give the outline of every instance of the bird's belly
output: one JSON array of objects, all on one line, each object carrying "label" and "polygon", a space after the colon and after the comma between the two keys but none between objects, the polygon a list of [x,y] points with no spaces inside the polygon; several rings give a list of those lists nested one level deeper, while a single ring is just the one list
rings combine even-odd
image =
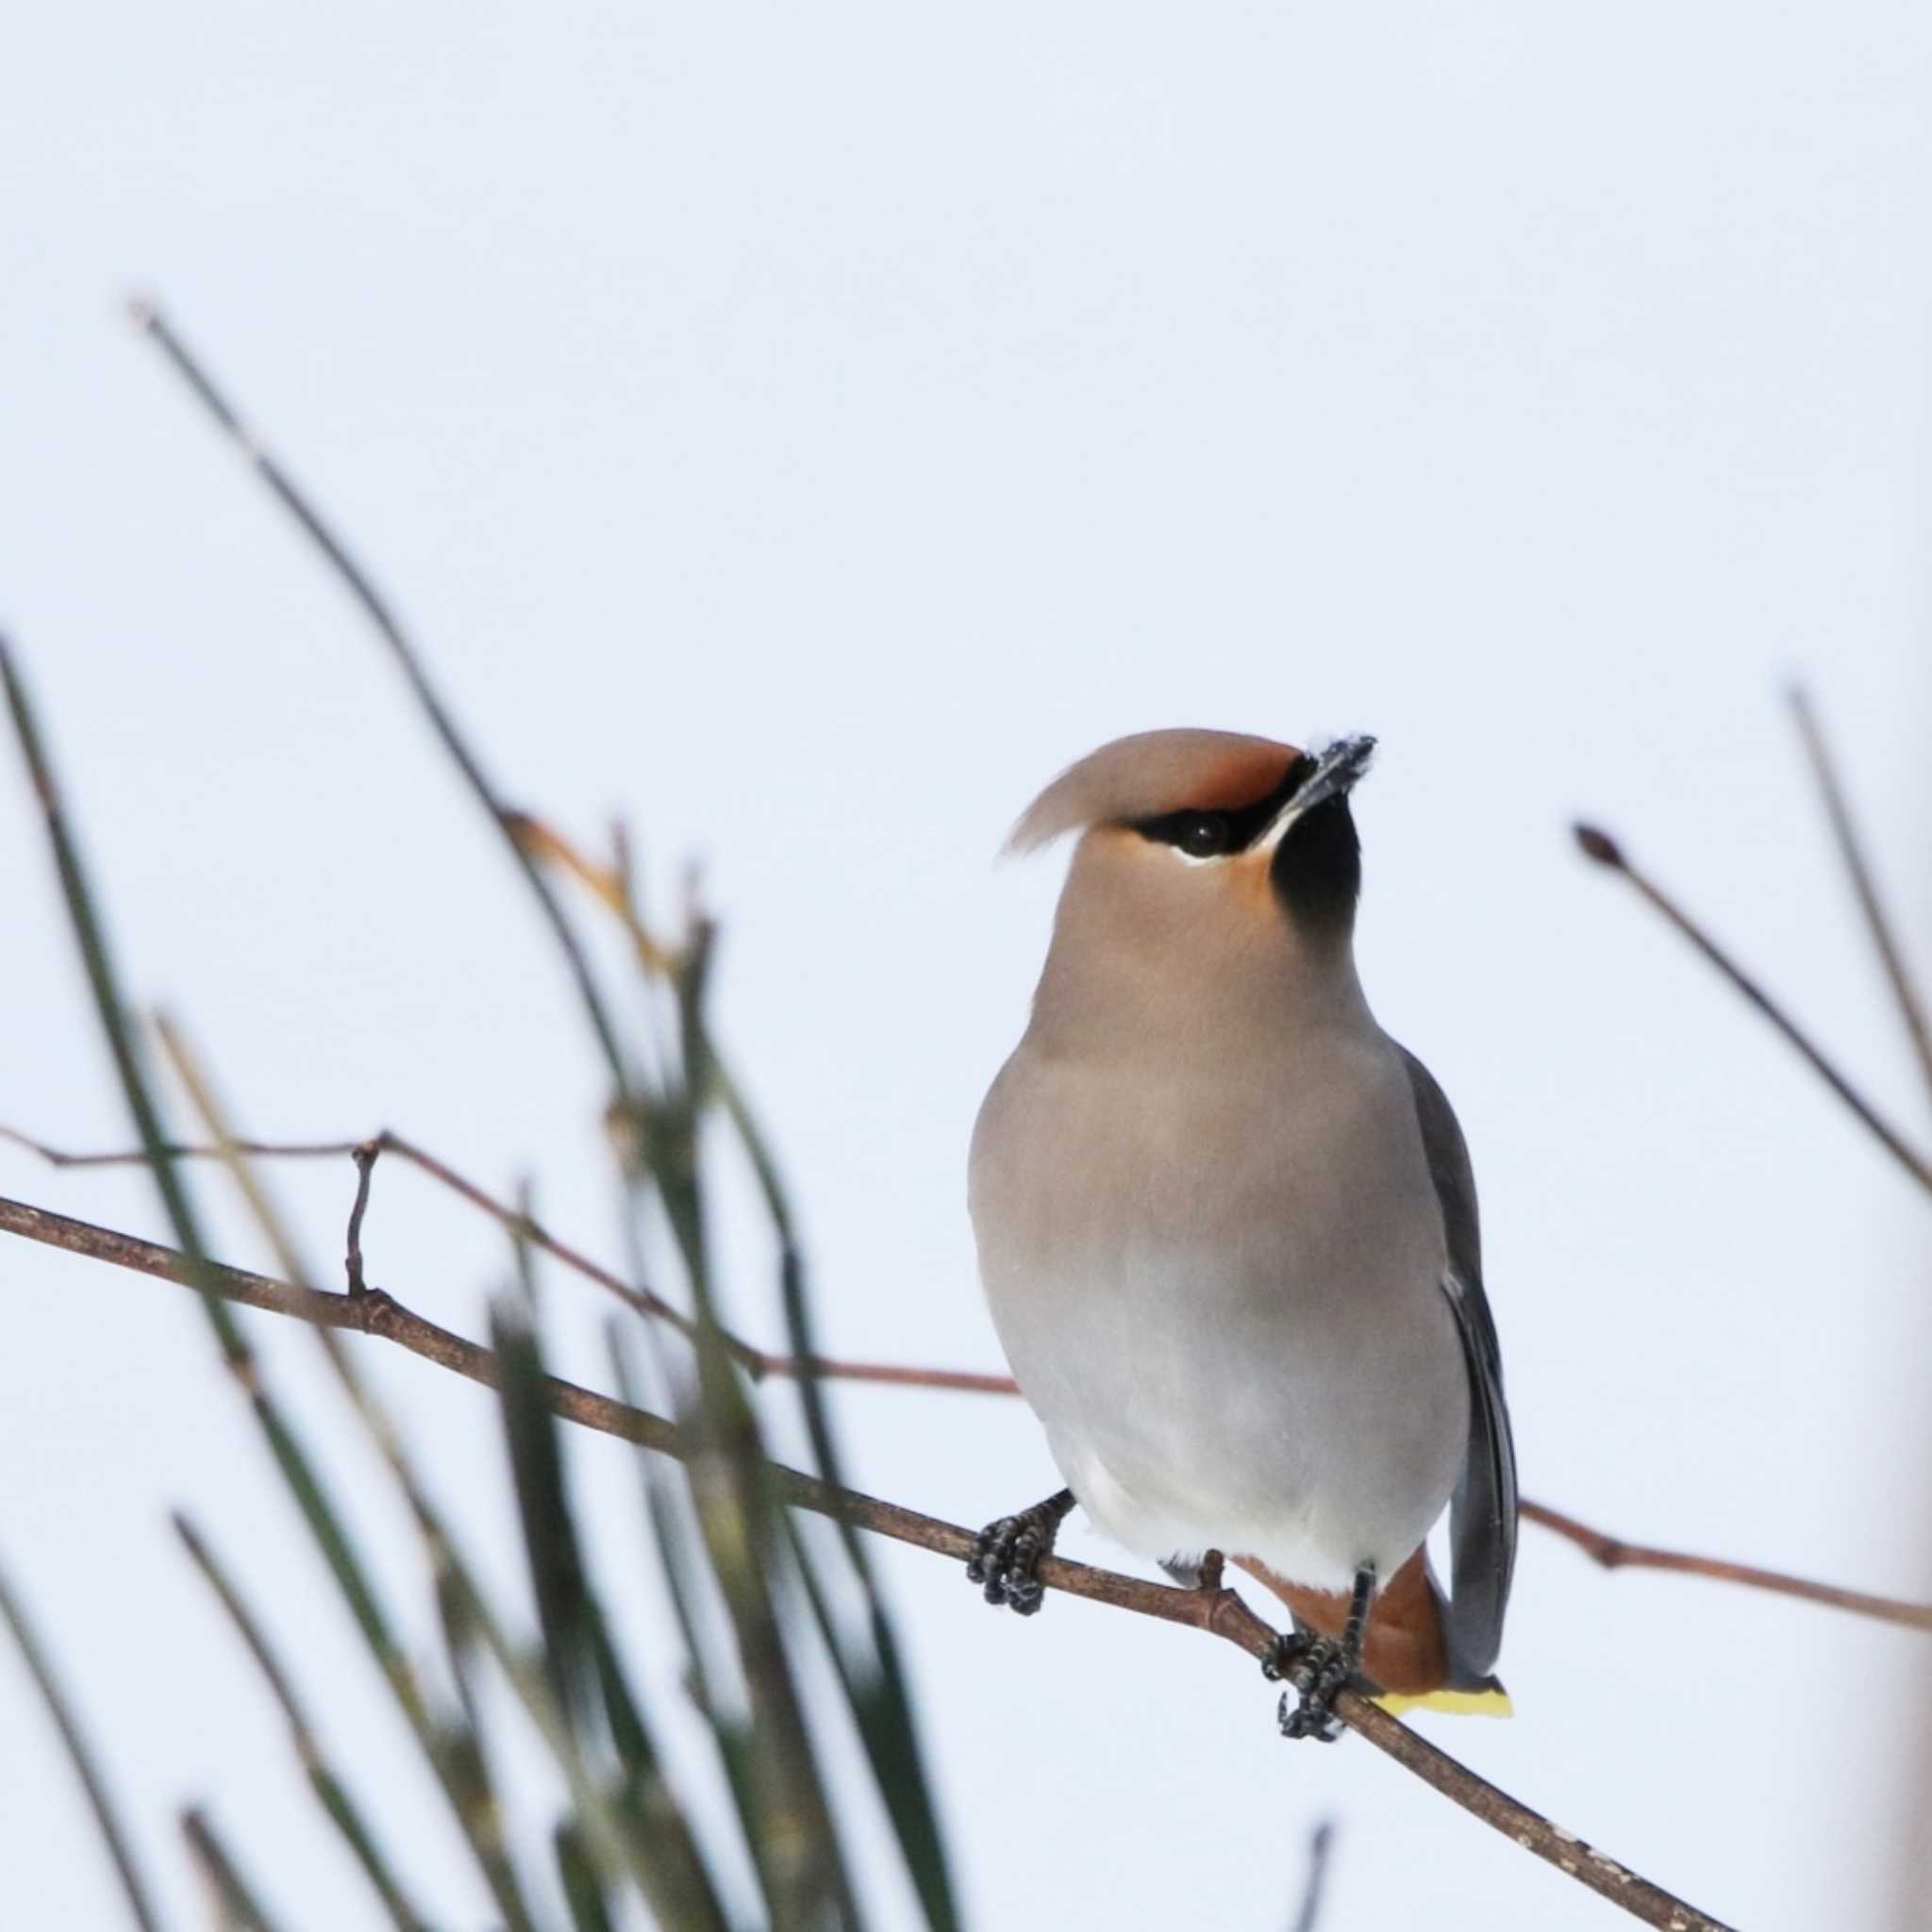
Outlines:
[{"label": "bird's belly", "polygon": [[1390,1575],[1423,1540],[1454,1487],[1467,1433],[1467,1392],[1447,1304],[1417,1300],[1370,1335],[1363,1324],[1296,1324],[1291,1298],[1260,1322],[1242,1301],[1203,1289],[1198,1274],[1160,1284],[1151,1269],[1137,1280],[1057,1284],[1055,1293],[995,1297],[996,1321],[1018,1381],[1043,1424],[1060,1471],[1097,1527],[1129,1549],[1158,1559],[1210,1549],[1257,1556],[1294,1582],[1342,1590],[1364,1560]]},{"label": "bird's belly", "polygon": [[1459,1339],[1441,1282],[1444,1263],[1440,1216],[1425,1184],[1383,1186],[1366,1200],[1346,1168],[1348,1146],[1331,1134],[1343,1172],[1313,1174],[1275,1150],[1248,1188],[1240,1174],[1196,1174],[1166,1146],[1148,1159],[1104,1128],[1069,1136],[1061,1123],[1051,1161],[1018,1162],[975,1177],[974,1215],[988,1300],[1015,1376],[1042,1423],[1065,1479],[1098,1527],[1129,1549],[1158,1559],[1212,1548],[1257,1557],[1292,1581],[1342,1590],[1364,1560],[1390,1575],[1424,1538],[1456,1484],[1467,1441],[1469,1391]]}]

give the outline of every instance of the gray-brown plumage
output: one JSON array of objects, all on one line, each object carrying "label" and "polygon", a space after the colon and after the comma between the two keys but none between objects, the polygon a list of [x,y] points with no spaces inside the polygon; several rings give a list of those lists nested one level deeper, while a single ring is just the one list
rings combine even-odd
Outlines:
[{"label": "gray-brown plumage", "polygon": [[[1072,1493],[1100,1528],[1134,1552],[1181,1567],[1212,1548],[1276,1582],[1309,1629],[1339,1639],[1352,1593],[1381,1586],[1361,1661],[1387,1691],[1488,1693],[1431,1702],[1490,1704],[1515,1548],[1516,1480],[1496,1341],[1481,1283],[1475,1201],[1467,1153],[1448,1102],[1422,1064],[1380,1030],[1360,990],[1351,945],[1360,859],[1347,793],[1366,767],[1373,741],[1346,740],[1317,758],[1260,738],[1192,730],[1144,733],[1096,751],[1052,784],[1015,828],[1016,850],[1078,833],[1029,1027],[987,1096],[973,1139],[970,1195],[983,1280],[1003,1344]],[[991,1597],[1037,1607],[1030,1569],[1065,1510],[1054,1507],[992,1528],[976,1565]],[[1452,1595],[1445,1609],[1422,1550],[1427,1532],[1452,1498]],[[1357,1660],[1333,1644],[1297,1681],[1317,1705]]]}]

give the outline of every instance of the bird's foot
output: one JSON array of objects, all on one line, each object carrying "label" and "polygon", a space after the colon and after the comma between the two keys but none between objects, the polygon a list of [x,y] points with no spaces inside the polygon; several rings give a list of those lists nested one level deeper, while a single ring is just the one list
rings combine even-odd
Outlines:
[{"label": "bird's foot", "polygon": [[987,1604],[1008,1607],[1020,1615],[1035,1615],[1043,1604],[1044,1587],[1037,1575],[1039,1562],[1053,1552],[1059,1525],[1074,1504],[1071,1491],[1064,1490],[1036,1506],[991,1524],[981,1532],[966,1568],[967,1580],[981,1588]]},{"label": "bird's foot", "polygon": [[1316,1641],[1311,1634],[1298,1628],[1291,1632],[1277,1633],[1260,1658],[1260,1668],[1263,1677],[1271,1682],[1290,1681],[1296,1664]]},{"label": "bird's foot", "polygon": [[1286,1680],[1299,1700],[1291,1708],[1289,1694],[1284,1691],[1276,1715],[1282,1736],[1293,1739],[1313,1738],[1328,1743],[1339,1740],[1344,1725],[1332,1708],[1337,1694],[1354,1679],[1358,1670],[1375,1588],[1375,1567],[1370,1562],[1357,1567],[1345,1625],[1340,1639],[1320,1635],[1298,1626],[1293,1634],[1277,1637],[1262,1659],[1262,1673],[1272,1680]]},{"label": "bird's foot", "polygon": [[1283,1692],[1276,1716],[1281,1735],[1291,1739],[1313,1738],[1328,1743],[1339,1740],[1344,1727],[1332,1708],[1334,1697],[1355,1674],[1357,1660],[1349,1655],[1347,1647],[1336,1639],[1319,1638],[1291,1640],[1298,1645],[1290,1664],[1273,1674],[1285,1678],[1299,1700],[1291,1707],[1289,1692]]}]

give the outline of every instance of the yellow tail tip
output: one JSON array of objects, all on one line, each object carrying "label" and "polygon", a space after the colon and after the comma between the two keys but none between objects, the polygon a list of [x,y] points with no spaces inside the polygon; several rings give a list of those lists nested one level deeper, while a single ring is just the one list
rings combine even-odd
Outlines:
[{"label": "yellow tail tip", "polygon": [[1476,1690],[1440,1690],[1417,1695],[1385,1693],[1373,1700],[1391,1715],[1401,1716],[1417,1709],[1457,1715],[1506,1718],[1514,1717],[1513,1704],[1507,1692],[1499,1686]]}]

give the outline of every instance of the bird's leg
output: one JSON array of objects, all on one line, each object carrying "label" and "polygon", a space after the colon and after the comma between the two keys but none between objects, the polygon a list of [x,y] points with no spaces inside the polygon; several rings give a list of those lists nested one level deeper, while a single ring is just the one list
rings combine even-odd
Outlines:
[{"label": "bird's leg", "polygon": [[994,1521],[982,1531],[965,1570],[969,1581],[982,1588],[986,1602],[996,1607],[1004,1605],[1023,1615],[1032,1615],[1041,1607],[1045,1589],[1037,1576],[1038,1562],[1052,1553],[1059,1526],[1075,1503],[1071,1489],[1064,1489],[1032,1507]]},{"label": "bird's leg", "polygon": [[1225,1559],[1220,1551],[1208,1549],[1197,1557],[1176,1556],[1158,1559],[1159,1566],[1174,1585],[1183,1590],[1212,1593],[1222,1589]]},{"label": "bird's leg", "polygon": [[1335,1695],[1357,1672],[1376,1582],[1375,1565],[1364,1562],[1357,1571],[1348,1614],[1341,1640],[1307,1636],[1298,1630],[1294,1640],[1279,1639],[1275,1651],[1263,1660],[1263,1673],[1286,1677],[1299,1696],[1299,1704],[1291,1710],[1287,1692],[1283,1693],[1277,1717],[1283,1736],[1335,1741],[1343,1728],[1331,1708]]}]

